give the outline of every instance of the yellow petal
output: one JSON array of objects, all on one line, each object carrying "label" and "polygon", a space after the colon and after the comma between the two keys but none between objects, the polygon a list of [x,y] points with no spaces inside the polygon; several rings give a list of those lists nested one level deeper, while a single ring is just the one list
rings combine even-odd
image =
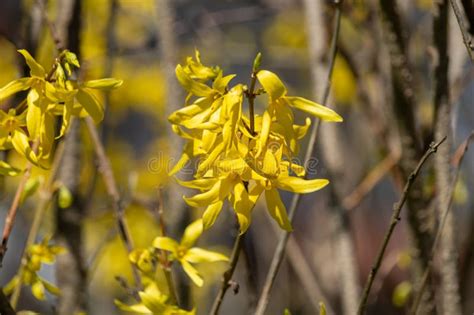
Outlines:
[{"label": "yellow petal", "polygon": [[223,91],[224,93],[225,89],[229,83],[236,75],[234,74],[225,76],[223,78],[221,72],[218,77],[214,80],[213,85],[213,89],[217,90],[222,93]]},{"label": "yellow petal", "polygon": [[270,132],[271,122],[271,117],[267,110],[265,111],[262,118],[262,125],[260,135],[260,145],[258,149],[256,156],[259,157],[266,145]]},{"label": "yellow petal", "polygon": [[106,90],[115,89],[119,87],[123,84],[123,80],[120,80],[112,78],[102,78],[104,79],[93,80],[87,81],[83,83],[83,86],[87,88],[97,89]]},{"label": "yellow petal", "polygon": [[211,204],[216,202],[221,199],[220,197],[221,183],[223,181],[217,181],[212,187],[211,189],[203,193],[195,195],[192,197],[183,197],[187,204],[193,207],[206,207]]},{"label": "yellow petal", "polygon": [[172,176],[178,172],[191,160],[192,156],[192,143],[188,142],[185,146],[183,150],[183,153],[179,160],[169,172],[167,175]]},{"label": "yellow petal", "polygon": [[228,261],[229,259],[228,257],[220,253],[211,251],[196,247],[189,249],[183,259],[191,263],[213,262],[222,261]]},{"label": "yellow petal", "polygon": [[342,122],[343,118],[333,110],[329,108],[301,97],[285,97],[286,101],[292,106],[300,110],[304,111],[321,119],[325,121],[338,122]]},{"label": "yellow petal", "polygon": [[311,120],[308,116],[305,120],[305,125],[293,125],[293,127],[296,139],[302,139],[306,134],[311,124]]},{"label": "yellow petal", "polygon": [[178,242],[168,237],[164,237],[160,236],[154,239],[153,243],[153,247],[163,250],[169,251],[175,254],[176,254],[177,249],[179,246]]},{"label": "yellow petal", "polygon": [[261,170],[262,173],[269,176],[276,176],[279,170],[278,162],[271,150],[266,150],[265,153],[263,163]]},{"label": "yellow petal", "polygon": [[31,286],[31,291],[34,297],[39,300],[45,300],[45,288],[42,282],[38,280]]},{"label": "yellow petal", "polygon": [[307,180],[300,178],[291,176],[287,176],[281,175],[277,180],[277,184],[278,188],[289,191],[297,193],[310,193],[322,189],[330,182],[326,179],[319,179]]},{"label": "yellow petal", "polygon": [[115,299],[114,302],[114,303],[119,309],[123,311],[141,314],[147,314],[147,315],[151,314],[150,310],[144,305],[141,303],[135,304],[130,306],[125,304],[120,301]]},{"label": "yellow petal", "polygon": [[38,103],[39,95],[37,90],[33,88],[29,92],[27,96],[27,101],[28,105],[26,117],[27,127],[29,134],[32,139],[36,139],[38,137],[40,128],[42,121],[42,111]]},{"label": "yellow petal", "polygon": [[257,77],[260,83],[268,94],[272,100],[275,100],[286,95],[287,91],[284,85],[277,75],[272,72],[266,70],[262,70],[257,73]]},{"label": "yellow petal", "polygon": [[223,201],[218,201],[208,206],[204,212],[202,217],[204,230],[206,230],[210,228],[215,222],[222,209],[223,203]]},{"label": "yellow petal", "polygon": [[180,261],[183,268],[185,272],[190,278],[198,287],[202,287],[204,282],[202,278],[199,274],[198,272],[191,264],[184,260],[183,260],[181,261]]},{"label": "yellow petal", "polygon": [[14,94],[21,91],[26,90],[31,86],[32,79],[28,77],[29,78],[21,78],[10,82],[6,85],[0,89],[0,100],[1,100],[5,99]]},{"label": "yellow petal", "polygon": [[18,175],[21,171],[18,169],[13,167],[7,163],[3,161],[0,160],[0,174],[3,176],[14,176]]},{"label": "yellow petal", "polygon": [[55,137],[55,125],[56,121],[54,116],[50,112],[46,112],[43,116],[41,127],[39,131],[40,146],[41,152],[41,158],[48,158],[53,146],[54,141]]},{"label": "yellow petal", "polygon": [[193,189],[197,189],[202,191],[211,189],[215,184],[217,180],[216,178],[202,178],[189,181],[182,181],[176,178],[176,180],[181,186]]},{"label": "yellow petal", "polygon": [[197,240],[201,235],[203,231],[203,224],[202,219],[198,219],[187,226],[183,234],[183,236],[180,245],[189,248],[193,246]]},{"label": "yellow petal", "polygon": [[29,144],[29,139],[27,135],[25,134],[23,130],[19,129],[18,129],[13,132],[12,137],[12,142],[13,146],[17,152],[24,156],[31,162],[34,164],[37,164],[38,160],[36,155],[31,148]]},{"label": "yellow petal", "polygon": [[36,61],[29,53],[29,52],[23,49],[19,49],[18,52],[23,55],[27,64],[30,69],[30,72],[31,76],[35,76],[39,77],[44,78],[44,77],[46,73],[43,67],[38,63]]},{"label": "yellow petal", "polygon": [[251,211],[252,205],[250,200],[249,195],[245,187],[240,180],[234,187],[234,192],[232,198],[232,204],[238,220],[241,234],[246,232],[251,222]]},{"label": "yellow petal", "polygon": [[183,69],[181,65],[178,65],[175,70],[177,79],[180,83],[186,90],[194,95],[199,96],[207,96],[213,93],[213,90],[208,86],[202,83],[192,80],[186,73]]},{"label": "yellow petal", "polygon": [[83,107],[85,111],[89,114],[96,124],[103,120],[104,114],[104,109],[103,107],[96,98],[93,94],[84,89],[81,89],[77,92],[76,97],[79,102]]},{"label": "yellow petal", "polygon": [[291,224],[287,216],[286,209],[280,197],[279,192],[275,189],[271,189],[269,190],[265,190],[265,195],[267,207],[270,214],[273,218],[279,225],[283,229],[287,231],[292,231]]},{"label": "yellow petal", "polygon": [[201,161],[197,170],[197,175],[201,175],[205,173],[210,169],[212,164],[224,150],[225,148],[225,143],[221,142],[223,143],[218,144],[214,149],[206,158]]}]

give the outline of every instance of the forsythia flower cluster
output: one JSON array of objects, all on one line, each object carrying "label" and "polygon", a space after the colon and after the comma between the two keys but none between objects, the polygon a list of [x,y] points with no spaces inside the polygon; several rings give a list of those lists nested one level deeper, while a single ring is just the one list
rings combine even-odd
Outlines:
[{"label": "forsythia flower cluster", "polygon": [[[80,64],[75,54],[69,51],[65,50],[56,58],[50,72],[46,71],[26,50],[19,50],[30,69],[30,76],[15,80],[0,89],[0,102],[21,91],[28,91],[26,99],[17,106],[6,111],[0,109],[0,150],[6,150],[13,149],[37,166],[46,167],[52,151],[55,139],[59,138],[68,130],[72,117],[84,117],[90,115],[96,123],[102,120],[104,113],[104,109],[92,91],[96,89],[106,90],[118,87],[122,84],[121,80],[110,78],[82,82],[74,77],[73,68],[79,68]],[[19,170],[1,160],[0,165],[0,174],[12,176],[18,174]],[[59,115],[62,119],[62,124],[58,135],[56,135],[56,120]]]},{"label": "forsythia flower cluster", "polygon": [[[310,193],[322,188],[329,183],[326,179],[304,180],[305,168],[293,160],[298,154],[299,142],[307,133],[311,121],[308,117],[304,125],[295,125],[293,109],[300,110],[325,121],[339,122],[343,119],[331,109],[301,97],[289,96],[285,86],[276,74],[267,70],[259,70],[260,56],[255,61],[250,88],[244,84],[228,85],[235,75],[224,75],[220,68],[206,66],[201,63],[198,51],[194,59],[189,57],[184,66],[178,65],[175,73],[181,85],[188,93],[185,106],[172,114],[169,118],[174,132],[186,140],[183,155],[169,174],[174,175],[192,159],[198,159],[199,163],[193,181],[177,181],[183,186],[199,190],[202,193],[184,199],[190,206],[205,208],[202,218],[205,230],[213,225],[221,210],[225,199],[230,202],[236,214],[240,227],[240,232],[244,234],[251,222],[251,212],[258,198],[264,194],[268,211],[280,227],[288,231],[292,229],[285,207],[280,197],[279,189],[299,193]],[[248,99],[253,114],[253,100],[263,93],[267,94],[267,105],[262,115],[245,115],[244,110],[244,98]],[[256,81],[260,82],[261,88],[254,92]]]}]

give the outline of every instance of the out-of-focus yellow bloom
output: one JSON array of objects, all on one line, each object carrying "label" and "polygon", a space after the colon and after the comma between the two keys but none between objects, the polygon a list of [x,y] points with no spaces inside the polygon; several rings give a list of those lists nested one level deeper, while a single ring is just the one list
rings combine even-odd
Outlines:
[{"label": "out-of-focus yellow bloom", "polygon": [[[56,59],[52,69],[48,74],[42,65],[37,62],[27,51],[22,49],[17,51],[24,57],[30,71],[30,76],[14,80],[0,89],[0,101],[5,99],[21,91],[28,90],[26,100],[17,107],[17,111],[13,110],[7,114],[1,111],[0,116],[0,147],[5,149],[5,144],[11,143],[15,150],[34,164],[45,167],[44,161],[49,159],[55,138],[55,116],[62,116],[62,126],[58,137],[62,136],[67,130],[73,116],[83,117],[89,114],[97,124],[103,119],[104,109],[93,93],[93,89],[109,90],[120,86],[123,81],[110,78],[83,82],[78,82],[72,79],[72,67],[81,67],[75,54],[65,49]],[[36,152],[30,147],[30,142],[36,142]],[[22,128],[26,126],[26,131]]]},{"label": "out-of-focus yellow bloom", "polygon": [[25,157],[33,163],[37,163],[38,159],[36,154],[33,151],[30,145],[29,141],[29,137],[23,129],[24,126],[26,126],[26,111],[18,116],[15,109],[10,109],[8,113],[6,113],[2,110],[0,110],[0,146],[5,149],[11,144],[16,151],[21,155]]},{"label": "out-of-focus yellow bloom", "polygon": [[[23,284],[31,287],[32,294],[39,300],[45,300],[45,290],[55,295],[59,295],[59,289],[38,275],[38,273],[41,268],[42,264],[50,264],[54,263],[57,255],[62,253],[66,250],[62,247],[48,244],[50,239],[48,236],[40,243],[31,245],[27,250],[27,262],[21,275],[21,278]],[[3,289],[5,294],[10,294],[18,284],[20,280],[20,278],[17,274]]]},{"label": "out-of-focus yellow bloom", "polygon": [[177,306],[171,303],[170,298],[166,295],[160,292],[156,283],[152,283],[146,287],[144,291],[140,291],[139,294],[141,302],[133,305],[127,305],[118,300],[114,300],[117,307],[124,311],[140,314],[163,315],[195,315],[195,309],[188,311],[181,309]]},{"label": "out-of-focus yellow bloom", "polygon": [[216,252],[210,251],[197,247],[193,247],[197,240],[201,235],[203,231],[203,223],[201,219],[199,219],[190,224],[185,230],[182,238],[179,243],[176,241],[168,237],[159,236],[153,241],[153,245],[155,248],[171,252],[170,259],[178,261],[181,265],[186,273],[195,284],[200,287],[203,285],[204,281],[192,264],[197,263],[207,262],[228,261],[228,258],[224,255]]}]

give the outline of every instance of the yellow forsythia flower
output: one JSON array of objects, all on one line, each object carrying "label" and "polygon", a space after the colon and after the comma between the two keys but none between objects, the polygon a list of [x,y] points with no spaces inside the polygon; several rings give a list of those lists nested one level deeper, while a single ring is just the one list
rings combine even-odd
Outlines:
[{"label": "yellow forsythia flower", "polygon": [[219,253],[210,251],[197,247],[193,247],[198,238],[200,237],[203,231],[203,223],[201,219],[199,219],[188,226],[185,230],[182,238],[179,243],[176,241],[168,237],[158,237],[153,241],[153,245],[155,248],[171,252],[170,259],[173,260],[177,260],[181,265],[186,273],[197,286],[201,287],[204,283],[202,278],[197,271],[192,265],[194,263],[228,261],[227,257]]}]

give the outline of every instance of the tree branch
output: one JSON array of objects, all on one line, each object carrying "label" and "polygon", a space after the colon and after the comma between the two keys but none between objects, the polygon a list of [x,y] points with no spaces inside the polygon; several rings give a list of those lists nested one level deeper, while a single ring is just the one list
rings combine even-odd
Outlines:
[{"label": "tree branch", "polygon": [[[444,211],[440,217],[440,221],[439,225],[431,251],[429,263],[424,271],[420,287],[416,295],[411,309],[409,313],[413,315],[417,314],[421,299],[424,291],[426,287],[427,281],[432,270],[432,265],[436,249],[441,239],[444,227],[448,219],[454,195],[456,184],[459,177],[460,170],[462,162],[467,151],[470,143],[474,138],[474,132],[473,130],[466,140],[460,145],[458,150],[454,157],[453,165],[456,169],[455,173],[449,186],[449,190],[448,194],[449,198],[447,206],[443,209]],[[450,312],[445,314],[451,314]]]},{"label": "tree branch", "polygon": [[[99,170],[102,176],[108,194],[112,201],[112,206],[115,212],[119,234],[126,247],[128,253],[132,252],[134,247],[131,235],[130,234],[129,228],[125,219],[125,209],[124,209],[111,166],[101,141],[100,141],[97,129],[91,117],[85,117],[85,122],[91,138],[97,157],[99,166]],[[138,289],[142,287],[140,274],[136,267],[132,264],[132,269],[135,282]]]},{"label": "tree branch", "polygon": [[377,255],[374,263],[367,280],[358,309],[357,314],[362,315],[365,311],[370,291],[376,275],[381,265],[386,249],[396,226],[401,219],[400,214],[403,206],[408,198],[410,190],[421,169],[429,157],[436,152],[438,148],[446,139],[445,137],[437,143],[432,143],[429,148],[423,156],[414,171],[410,174],[404,187],[403,192],[398,202],[394,204],[393,210],[389,226],[383,240],[382,245]]}]

